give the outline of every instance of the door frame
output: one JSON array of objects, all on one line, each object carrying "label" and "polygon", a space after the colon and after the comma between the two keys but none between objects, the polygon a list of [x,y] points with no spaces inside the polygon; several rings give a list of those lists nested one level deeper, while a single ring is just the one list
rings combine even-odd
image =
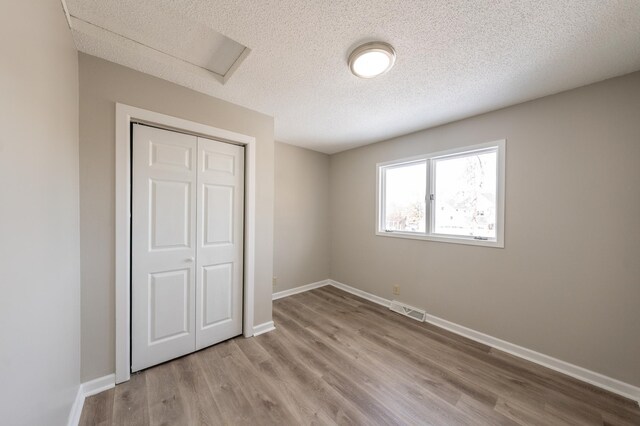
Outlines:
[{"label": "door frame", "polygon": [[131,194],[131,137],[130,126],[132,122],[140,122],[171,130],[184,132],[244,146],[245,152],[244,276],[243,291],[243,336],[252,337],[254,333],[253,321],[254,316],[255,226],[256,186],[256,152],[257,146],[255,137],[249,136],[210,126],[123,104],[116,102],[115,137],[115,282],[116,334],[116,384],[130,380],[131,352],[130,318],[131,304],[130,284]]}]

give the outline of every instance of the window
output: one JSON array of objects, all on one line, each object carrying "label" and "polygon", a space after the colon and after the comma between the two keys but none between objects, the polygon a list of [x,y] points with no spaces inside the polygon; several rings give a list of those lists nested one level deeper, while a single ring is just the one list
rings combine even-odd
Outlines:
[{"label": "window", "polygon": [[377,168],[378,175],[377,192],[378,196],[376,233],[379,235],[499,247],[504,247],[504,176],[505,140],[379,164]]}]

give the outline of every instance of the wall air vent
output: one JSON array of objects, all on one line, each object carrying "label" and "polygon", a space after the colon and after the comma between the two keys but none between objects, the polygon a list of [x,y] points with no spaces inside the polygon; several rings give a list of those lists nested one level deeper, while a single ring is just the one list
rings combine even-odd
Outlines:
[{"label": "wall air vent", "polygon": [[426,312],[424,310],[418,309],[398,301],[393,300],[390,305],[390,310],[411,318],[420,322],[424,322],[426,316]]}]

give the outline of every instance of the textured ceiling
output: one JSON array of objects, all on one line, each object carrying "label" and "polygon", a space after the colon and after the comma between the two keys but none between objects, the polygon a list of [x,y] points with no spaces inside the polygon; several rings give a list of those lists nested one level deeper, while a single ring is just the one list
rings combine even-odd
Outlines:
[{"label": "textured ceiling", "polygon": [[[416,0],[396,1],[380,0],[298,1],[290,0],[232,1],[200,0],[67,0],[75,42],[79,50],[275,117],[276,140],[331,153],[444,123],[620,75],[640,69],[640,0]],[[193,45],[193,33],[204,28],[215,31],[251,49],[226,83],[214,74],[183,59],[195,52],[186,50],[183,58],[147,46],[161,43],[160,32],[187,39]],[[350,75],[346,61],[349,51],[361,42],[379,40],[391,43],[398,53],[394,69],[377,79],[363,80]],[[192,46],[201,55],[203,46]]]}]

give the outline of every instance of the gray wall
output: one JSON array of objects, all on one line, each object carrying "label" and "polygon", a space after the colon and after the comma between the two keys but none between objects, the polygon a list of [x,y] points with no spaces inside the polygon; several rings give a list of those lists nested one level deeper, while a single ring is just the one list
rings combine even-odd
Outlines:
[{"label": "gray wall", "polygon": [[76,51],[59,0],[3,2],[0,18],[0,129],[0,249],[0,378],[0,423],[8,425],[65,425],[80,382],[80,290],[79,257],[78,156],[78,61]]},{"label": "gray wall", "polygon": [[115,130],[115,103],[117,102],[257,137],[257,174],[255,304],[255,325],[271,321],[271,299],[273,267],[273,211],[274,163],[273,119],[267,116],[95,57],[80,53],[80,175],[82,315],[82,380],[85,381],[115,372],[115,301],[114,264]]},{"label": "gray wall", "polygon": [[329,171],[330,161],[328,155],[295,146],[277,142],[275,146],[275,189],[274,274],[277,278],[277,285],[272,291],[276,292],[327,279],[330,275],[329,194]]},{"label": "gray wall", "polygon": [[[401,285],[400,300],[425,309],[429,313],[485,333],[636,385],[640,383],[640,198],[640,72],[428,130],[337,154],[331,157],[331,278],[385,298],[392,299],[392,284]],[[374,236],[376,162],[507,138],[505,249],[501,249]]]}]

